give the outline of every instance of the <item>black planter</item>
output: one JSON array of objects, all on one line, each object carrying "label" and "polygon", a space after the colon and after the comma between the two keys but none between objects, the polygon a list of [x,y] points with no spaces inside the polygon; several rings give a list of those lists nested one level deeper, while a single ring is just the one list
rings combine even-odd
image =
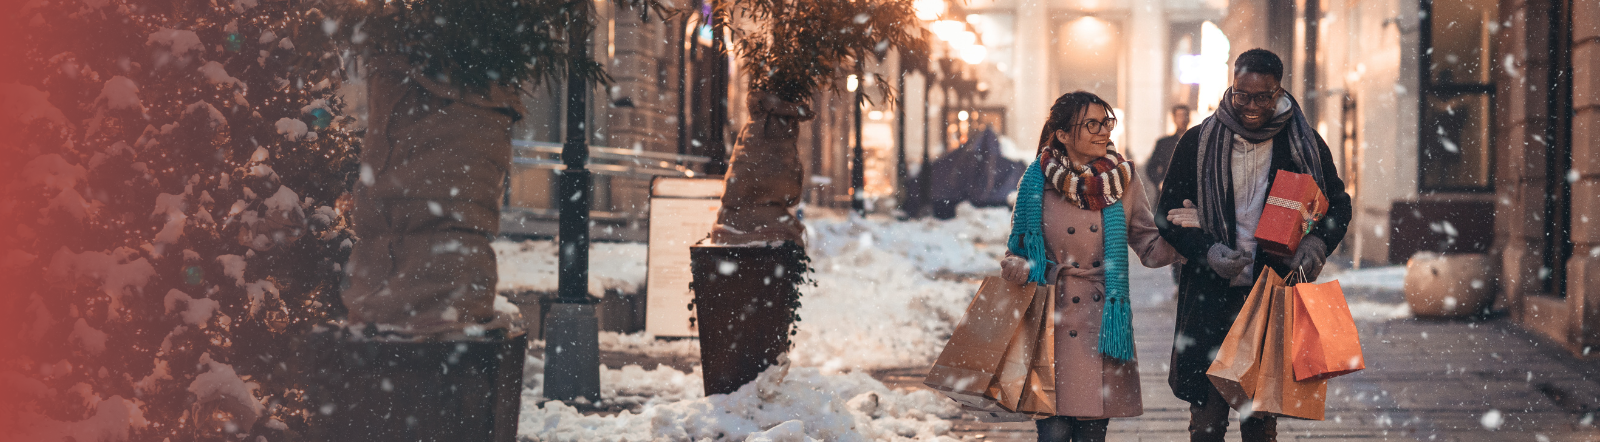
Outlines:
[{"label": "black planter", "polygon": [[809,267],[804,248],[791,242],[778,247],[702,245],[691,246],[694,300],[706,395],[731,393],[754,379],[788,350],[790,332],[798,302],[798,287]]},{"label": "black planter", "polygon": [[428,342],[390,342],[352,339],[343,329],[310,334],[301,345],[299,367],[312,413],[310,440],[331,442],[364,440],[457,442],[466,441],[514,442],[516,434],[527,340],[525,333],[472,341]]}]

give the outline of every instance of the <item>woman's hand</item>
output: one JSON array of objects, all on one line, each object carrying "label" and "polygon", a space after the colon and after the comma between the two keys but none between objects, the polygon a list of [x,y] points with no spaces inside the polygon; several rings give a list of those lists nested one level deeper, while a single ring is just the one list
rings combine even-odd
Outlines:
[{"label": "woman's hand", "polygon": [[1029,265],[1026,260],[1018,256],[1012,255],[1004,257],[1001,263],[1002,270],[1001,274],[1002,278],[1014,284],[1023,285],[1027,282],[1029,275]]},{"label": "woman's hand", "polygon": [[1183,200],[1184,208],[1174,209],[1168,212],[1167,217],[1168,221],[1181,227],[1196,228],[1200,227],[1198,216],[1197,206],[1190,200]]}]

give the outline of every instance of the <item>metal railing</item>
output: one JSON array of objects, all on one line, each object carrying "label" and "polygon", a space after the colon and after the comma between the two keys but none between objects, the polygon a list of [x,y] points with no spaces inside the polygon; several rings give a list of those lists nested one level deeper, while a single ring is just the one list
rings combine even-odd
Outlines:
[{"label": "metal railing", "polygon": [[[691,166],[702,165],[712,160],[706,157],[683,155],[595,146],[589,147],[590,162],[587,167],[594,173],[603,175],[651,177],[660,176],[683,177],[693,177],[697,175]],[[566,170],[560,159],[561,143],[520,140],[513,140],[513,163],[553,170]]]},{"label": "metal railing", "polygon": [[[595,176],[593,205],[589,216],[595,221],[594,235],[596,239],[635,240],[648,226],[648,199],[650,182],[656,177],[694,177],[703,175],[702,170],[711,159],[706,157],[597,146],[590,146],[588,168]],[[552,236],[556,234],[556,221],[560,218],[554,193],[559,187],[559,176],[566,168],[561,159],[562,144],[558,143],[521,140],[512,140],[513,164],[502,217],[502,231],[509,234],[532,236]]]}]

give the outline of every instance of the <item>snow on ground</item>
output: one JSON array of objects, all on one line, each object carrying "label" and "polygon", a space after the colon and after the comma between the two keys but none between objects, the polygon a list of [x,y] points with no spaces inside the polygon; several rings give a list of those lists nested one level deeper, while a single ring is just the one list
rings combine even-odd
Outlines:
[{"label": "snow on ground", "polygon": [[[553,293],[557,291],[558,247],[554,240],[533,240],[523,241],[497,240],[491,244],[497,253],[499,281],[495,289],[500,292],[530,292]],[[646,276],[647,246],[641,243],[613,243],[597,242],[591,244],[589,275],[589,294],[602,298],[608,290],[628,293],[643,293]]]},{"label": "snow on ground", "polygon": [[1345,269],[1321,276],[1320,281],[1338,281],[1345,292],[1353,318],[1359,321],[1371,321],[1378,322],[1411,317],[1412,313],[1409,306],[1402,298],[1406,269],[1405,265],[1394,265],[1353,270]]},{"label": "snow on ground", "polygon": [[[950,420],[962,415],[960,410],[950,401],[929,390],[894,391],[862,372],[830,376],[815,368],[791,368],[781,364],[766,371],[757,380],[730,394],[672,400],[659,397],[647,400],[638,412],[625,411],[613,416],[585,415],[569,405],[554,401],[540,403],[532,391],[525,391],[519,426],[520,440],[561,441],[739,440],[824,440],[828,441],[903,440],[955,440],[943,435],[953,429]],[[659,372],[673,370],[662,368],[653,372],[637,370],[633,373],[646,381],[633,380],[633,384],[666,383]]]},{"label": "snow on ground", "polygon": [[[809,213],[807,241],[817,285],[802,287],[799,330],[789,364],[771,369],[761,379],[732,394],[704,397],[701,373],[682,373],[663,364],[650,371],[635,365],[602,369],[601,407],[621,406],[629,410],[612,416],[586,415],[567,405],[542,400],[543,362],[529,357],[520,430],[522,438],[541,441],[564,440],[885,440],[946,438],[960,412],[951,401],[931,391],[894,391],[871,377],[868,370],[926,365],[933,362],[984,274],[997,272],[1009,224],[1009,212],[1003,209],[973,209],[964,205],[955,220],[892,221],[886,218],[852,218],[836,214]],[[494,244],[501,257],[501,290],[545,284],[554,291],[556,254],[550,241],[498,242]],[[645,256],[643,245],[597,244],[590,262],[608,267],[591,269],[592,278],[610,277],[642,288]],[[601,333],[602,350],[657,356],[698,355],[698,341],[658,341],[648,334]]]}]

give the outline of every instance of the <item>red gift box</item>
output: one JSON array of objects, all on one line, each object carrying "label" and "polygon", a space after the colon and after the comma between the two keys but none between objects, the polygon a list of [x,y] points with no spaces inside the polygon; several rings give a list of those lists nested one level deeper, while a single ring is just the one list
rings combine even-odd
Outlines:
[{"label": "red gift box", "polygon": [[1277,257],[1288,259],[1293,256],[1302,237],[1326,214],[1328,203],[1312,176],[1280,170],[1276,174],[1256,231],[1259,250]]}]

